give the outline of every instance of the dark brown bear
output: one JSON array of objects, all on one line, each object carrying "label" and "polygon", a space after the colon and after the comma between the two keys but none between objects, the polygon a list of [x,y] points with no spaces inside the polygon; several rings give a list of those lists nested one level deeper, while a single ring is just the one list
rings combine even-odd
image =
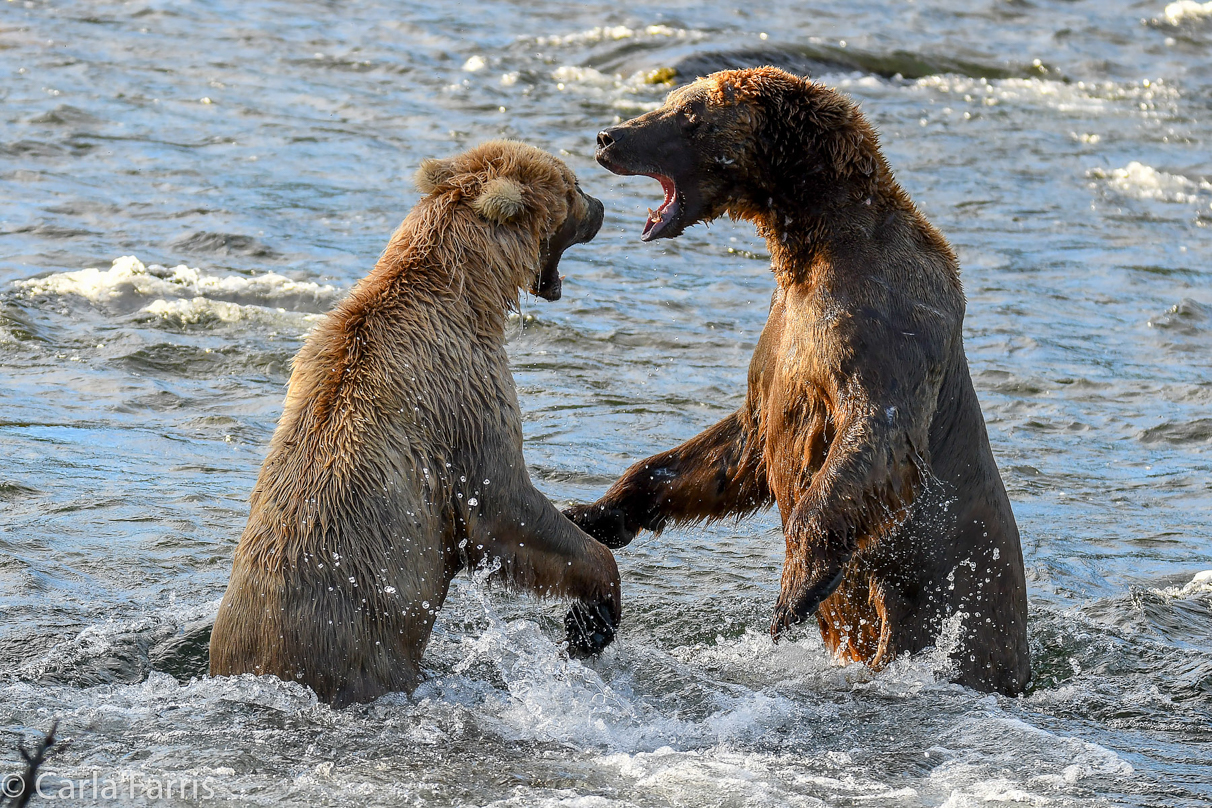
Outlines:
[{"label": "dark brown bear", "polygon": [[253,493],[249,519],[235,555],[232,577],[212,630],[211,675],[270,674],[305,684],[334,706],[370,700],[390,691],[410,691],[418,684],[422,654],[451,579],[462,567],[500,560],[499,577],[519,589],[578,600],[566,621],[572,653],[594,653],[611,641],[620,615],[619,574],[612,554],[566,519],[531,483],[523,456],[521,418],[504,345],[505,318],[524,287],[551,301],[560,297],[558,262],[565,247],[593,239],[602,223],[602,203],[582,193],[567,166],[546,152],[519,143],[497,140],[448,160],[426,160],[417,178],[424,197],[397,230],[375,268],[309,337],[295,360],[283,413]]},{"label": "dark brown bear", "polygon": [[718,72],[672,93],[662,108],[598,134],[598,162],[617,174],[650,176],[662,182],[666,200],[645,225],[643,240],[678,236],[687,226],[725,214],[752,222],[767,241],[777,284],[769,316],[750,366],[747,398],[739,411],[677,448],[634,464],[597,503],[571,508],[569,517],[610,547],[622,547],[641,529],[659,531],[668,524],[741,515],[777,502],[786,539],[786,559],[771,628],[773,637],[815,614],[826,644],[838,658],[880,668],[896,657],[935,645],[946,618],[962,621],[952,655],[959,683],[1009,694],[1022,691],[1030,675],[1024,571],[1018,531],[987,437],[961,341],[965,303],[955,254],[897,184],[878,147],[876,135],[852,102],[831,89],[773,68]]}]

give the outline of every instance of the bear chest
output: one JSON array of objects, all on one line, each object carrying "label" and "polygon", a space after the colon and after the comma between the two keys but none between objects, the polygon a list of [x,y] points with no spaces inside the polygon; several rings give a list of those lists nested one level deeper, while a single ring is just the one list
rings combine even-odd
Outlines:
[{"label": "bear chest", "polygon": [[756,352],[750,375],[751,404],[757,412],[770,487],[783,513],[788,514],[823,464],[834,436],[834,391],[839,387],[835,319],[824,315],[815,307],[793,308],[777,298]]}]

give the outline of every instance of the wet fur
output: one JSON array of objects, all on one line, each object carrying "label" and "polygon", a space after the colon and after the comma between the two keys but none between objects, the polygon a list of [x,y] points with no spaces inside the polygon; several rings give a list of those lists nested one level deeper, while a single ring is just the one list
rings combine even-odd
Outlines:
[{"label": "wet fur", "polygon": [[663,161],[681,171],[691,213],[683,226],[725,214],[752,222],[767,242],[777,283],[768,320],[751,363],[747,398],[738,412],[679,447],[632,465],[598,502],[567,511],[578,524],[613,548],[626,544],[637,530],[742,515],[776,502],[782,517],[787,555],[771,628],[774,637],[814,613],[827,646],[840,658],[881,668],[899,655],[933,646],[946,617],[963,614],[962,640],[952,654],[958,681],[979,689],[1018,693],[1030,678],[1025,577],[1017,527],[992,452],[962,347],[964,300],[955,253],[898,186],[878,147],[876,135],[852,102],[830,89],[771,67],[713,74],[671,94],[664,107],[607,132],[598,161],[621,173],[647,173]]},{"label": "wet fur", "polygon": [[[565,519],[531,483],[523,456],[521,418],[504,344],[505,317],[534,277],[552,233],[592,215],[571,173],[558,159],[531,147],[505,141],[486,144],[454,159],[427,161],[417,183],[427,194],[401,224],[375,267],[313,332],[295,359],[283,413],[251,498],[251,509],[211,640],[211,675],[271,674],[308,685],[324,700],[341,705],[416,687],[422,654],[452,577],[462,568],[500,559],[499,581],[543,596],[571,598],[606,609],[616,624],[620,613],[619,575],[612,554]],[[484,195],[504,190],[508,198],[486,205]]]}]

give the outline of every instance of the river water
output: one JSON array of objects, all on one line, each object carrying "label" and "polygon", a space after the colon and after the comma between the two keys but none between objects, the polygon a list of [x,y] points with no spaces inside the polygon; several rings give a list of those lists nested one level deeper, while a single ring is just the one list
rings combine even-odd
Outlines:
[{"label": "river water", "polygon": [[[0,6],[0,770],[16,769],[16,746],[59,718],[70,743],[47,766],[50,784],[96,777],[126,784],[122,803],[154,803],[152,783],[189,782],[218,805],[746,806],[1205,805],[1212,803],[1212,289],[1212,3],[1114,0],[957,0],[622,4],[598,2],[306,2],[26,0]],[[595,498],[631,461],[685,439],[737,407],[773,287],[764,246],[748,227],[723,221],[650,246],[637,240],[657,183],[609,175],[591,160],[596,130],[656,106],[670,87],[653,78],[763,60],[809,72],[862,102],[903,185],[959,251],[968,301],[966,352],[1024,540],[1036,680],[1023,698],[984,695],[947,683],[943,650],[900,661],[880,674],[834,664],[811,629],[775,647],[766,635],[783,553],[776,515],[646,536],[620,552],[626,616],[618,641],[598,660],[572,663],[559,657],[563,608],[458,579],[425,659],[430,678],[416,694],[334,712],[297,685],[271,680],[205,678],[204,627],[218,606],[261,459],[279,414],[290,360],[311,325],[366,272],[417,195],[408,180],[420,161],[505,135],[561,153],[608,212],[599,238],[566,254],[563,301],[525,300],[509,334],[533,478],[557,502]]]}]

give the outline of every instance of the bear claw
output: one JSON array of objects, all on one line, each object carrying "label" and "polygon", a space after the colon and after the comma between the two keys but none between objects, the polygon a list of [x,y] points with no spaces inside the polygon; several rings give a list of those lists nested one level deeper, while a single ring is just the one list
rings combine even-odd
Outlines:
[{"label": "bear claw", "polygon": [[790,597],[781,594],[776,604],[770,627],[771,638],[777,643],[783,633],[793,626],[805,621],[808,617],[816,612],[820,604],[836,590],[844,576],[844,570],[840,570],[827,582],[806,586],[794,596]]}]

